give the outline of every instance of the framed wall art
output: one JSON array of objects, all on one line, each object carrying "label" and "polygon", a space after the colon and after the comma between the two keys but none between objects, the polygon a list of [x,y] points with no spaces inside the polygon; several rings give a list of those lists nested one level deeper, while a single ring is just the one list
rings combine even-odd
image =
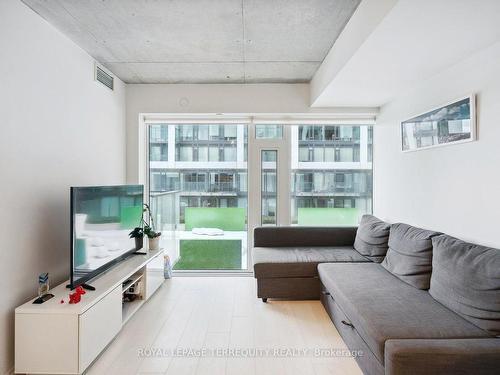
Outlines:
[{"label": "framed wall art", "polygon": [[468,142],[476,140],[476,119],[475,96],[471,95],[467,97],[460,99],[412,118],[401,123],[402,152],[413,151],[446,145]]}]

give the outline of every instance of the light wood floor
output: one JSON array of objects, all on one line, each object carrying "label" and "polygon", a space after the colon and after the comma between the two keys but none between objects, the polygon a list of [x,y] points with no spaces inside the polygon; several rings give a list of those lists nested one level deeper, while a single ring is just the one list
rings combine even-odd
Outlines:
[{"label": "light wood floor", "polygon": [[[158,291],[126,325],[117,337],[86,373],[90,375],[165,374],[179,375],[190,374],[212,374],[216,375],[231,374],[268,374],[272,375],[287,374],[362,374],[353,357],[314,356],[315,349],[346,349],[345,345],[319,301],[271,301],[264,303],[256,297],[255,279],[250,277],[178,277],[167,281]],[[204,348],[208,350],[241,349],[240,357],[217,355],[213,356],[203,355],[180,356],[163,355],[175,348],[187,350]],[[253,348],[283,350],[281,357],[265,356],[244,357]],[[288,349],[309,349],[310,356],[286,356]],[[155,356],[149,355],[154,350]]]}]

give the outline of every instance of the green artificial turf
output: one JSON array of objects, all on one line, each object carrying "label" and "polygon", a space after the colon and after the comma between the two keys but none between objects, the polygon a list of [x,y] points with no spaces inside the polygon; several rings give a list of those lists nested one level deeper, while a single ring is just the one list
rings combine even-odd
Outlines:
[{"label": "green artificial turf", "polygon": [[298,208],[298,225],[307,226],[354,226],[358,225],[358,218],[359,214],[357,208]]},{"label": "green artificial turf", "polygon": [[241,240],[180,240],[180,256],[173,268],[175,270],[230,270],[241,269]]},{"label": "green artificial turf", "polygon": [[188,231],[194,228],[202,228],[204,227],[221,229],[225,231],[246,231],[246,210],[243,208],[229,207],[225,208],[205,207],[187,207],[185,210],[185,229]]}]

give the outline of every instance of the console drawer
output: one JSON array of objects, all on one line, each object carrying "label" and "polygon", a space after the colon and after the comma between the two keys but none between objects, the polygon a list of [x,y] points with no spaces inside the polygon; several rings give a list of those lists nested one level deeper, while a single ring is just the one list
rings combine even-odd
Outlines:
[{"label": "console drawer", "polygon": [[79,373],[83,372],[116,335],[120,331],[122,323],[122,299],[121,286],[118,286],[105,296],[89,309],[79,316]]}]

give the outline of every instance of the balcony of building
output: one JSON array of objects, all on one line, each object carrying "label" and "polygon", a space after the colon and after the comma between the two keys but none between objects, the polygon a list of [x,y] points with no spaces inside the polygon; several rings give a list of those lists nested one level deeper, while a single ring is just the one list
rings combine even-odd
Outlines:
[{"label": "balcony of building", "polygon": [[[247,237],[246,208],[234,207],[197,207],[201,198],[194,203],[184,198],[189,194],[185,191],[151,193],[150,200],[151,206],[157,227],[162,232],[161,244],[166,250],[175,271],[215,271],[228,270],[239,271],[247,269]],[[191,188],[197,188],[206,187],[206,184],[192,183]],[[213,188],[229,188],[223,184]],[[214,201],[214,205],[221,204]]]}]

